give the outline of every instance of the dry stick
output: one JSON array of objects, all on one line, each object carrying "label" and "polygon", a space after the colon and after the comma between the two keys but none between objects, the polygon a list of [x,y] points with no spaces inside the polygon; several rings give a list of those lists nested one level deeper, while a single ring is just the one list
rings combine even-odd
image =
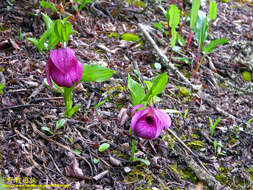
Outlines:
[{"label": "dry stick", "polygon": [[[90,168],[92,177],[93,175],[93,171],[92,167],[86,158],[78,154],[70,148],[58,142],[51,139],[44,134],[39,130],[37,128],[35,124],[31,122],[32,127],[35,133],[39,135],[46,140],[50,142],[52,142],[57,145],[72,153],[78,157],[82,159],[87,163]],[[90,179],[90,177],[86,177],[83,179],[88,179],[86,180]]]},{"label": "dry stick", "polygon": [[[198,178],[202,180],[207,182],[208,185],[214,189],[218,189],[221,188],[222,187],[218,181],[211,175],[207,172],[205,166],[203,171],[203,166],[204,166],[200,160],[197,161],[202,165],[202,169],[190,156],[186,156],[184,152],[180,151],[180,148],[178,151],[181,156],[182,154],[182,156],[188,165],[190,167],[193,169]],[[159,48],[151,37],[147,31],[145,26],[141,24],[137,24],[154,47],[156,50],[158,54],[168,65],[171,70],[175,73],[182,79],[184,80],[187,85],[196,90],[198,88],[193,85],[191,83],[188,79],[184,77],[184,75],[179,72],[169,61],[167,57],[161,52]],[[190,149],[180,140],[179,140],[180,144],[182,144],[184,148],[188,151],[195,157],[196,157]],[[173,131],[169,130],[169,131],[175,138],[180,139],[175,134]],[[228,190],[230,189],[228,188],[224,188]],[[218,187],[220,187],[219,188],[215,188]]]},{"label": "dry stick", "polygon": [[209,174],[198,165],[193,158],[187,155],[182,151],[180,147],[176,146],[175,148],[177,152],[181,155],[183,155],[182,157],[188,165],[189,167],[193,169],[196,175],[201,181],[205,181],[210,188],[215,190],[218,189],[226,190],[230,190],[230,188],[228,187],[222,186],[219,181],[216,180],[213,176]]},{"label": "dry stick", "polygon": [[239,119],[225,111],[220,108],[216,105],[212,103],[208,97],[208,95],[203,92],[201,92],[200,88],[199,88],[195,85],[194,85],[181,73],[178,70],[161,51],[149,34],[147,30],[150,30],[144,25],[139,23],[138,25],[146,37],[154,47],[158,54],[162,59],[165,64],[168,65],[169,69],[170,69],[180,77],[186,84],[188,86],[193,89],[198,91],[198,95],[210,105],[215,108],[218,112],[227,117],[230,117],[237,121],[241,123],[243,123],[247,126],[250,127],[250,125],[246,122],[245,122],[240,119]]},{"label": "dry stick", "polygon": [[163,62],[165,62],[171,70],[175,73],[189,86],[193,89],[196,90],[198,90],[198,88],[191,83],[183,74],[179,72],[175,66],[170,62],[168,58],[164,55],[156,44],[154,40],[152,39],[147,30],[150,30],[144,25],[139,23],[138,25],[139,27],[142,31],[146,37],[150,42],[157,52],[159,56],[163,59]]}]

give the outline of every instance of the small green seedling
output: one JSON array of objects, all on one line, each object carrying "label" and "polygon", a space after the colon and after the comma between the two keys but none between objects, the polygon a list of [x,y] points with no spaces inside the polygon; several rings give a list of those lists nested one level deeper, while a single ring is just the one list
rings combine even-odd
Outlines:
[{"label": "small green seedling", "polygon": [[106,143],[102,143],[99,147],[98,151],[99,149],[99,152],[102,152],[106,150],[110,147],[110,144]]},{"label": "small green seedling", "polygon": [[98,164],[100,161],[100,159],[98,158],[93,158],[93,162],[94,164]]},{"label": "small green seedling", "polygon": [[185,111],[184,116],[184,118],[185,120],[189,111],[188,107]]},{"label": "small green seedling", "polygon": [[218,118],[215,122],[214,124],[212,120],[209,116],[210,128],[210,136],[212,137],[214,133],[215,127],[220,123],[221,119],[219,116]]}]

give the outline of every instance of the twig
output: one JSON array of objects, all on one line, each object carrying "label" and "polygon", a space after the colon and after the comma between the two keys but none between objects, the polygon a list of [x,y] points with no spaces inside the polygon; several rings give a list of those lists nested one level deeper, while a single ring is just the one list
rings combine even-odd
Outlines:
[{"label": "twig", "polygon": [[225,187],[220,184],[220,182],[215,179],[212,175],[208,173],[199,166],[194,160],[191,156],[185,154],[180,148],[181,147],[175,146],[174,150],[182,157],[189,167],[193,169],[197,177],[201,180],[206,182],[208,186],[212,189],[217,189],[230,190],[230,188],[229,187]]},{"label": "twig", "polygon": [[39,87],[34,90],[36,91],[32,91],[34,92],[28,97],[28,100],[30,100],[36,96],[43,90],[45,86],[44,81]]},{"label": "twig", "polygon": [[32,126],[34,132],[39,135],[46,140],[50,142],[52,142],[57,145],[72,153],[78,157],[84,160],[88,165],[90,169],[92,177],[93,175],[93,171],[92,167],[86,158],[78,154],[70,148],[56,141],[55,141],[48,137],[40,131],[37,128],[35,124],[31,122],[31,126]]},{"label": "twig", "polygon": [[164,63],[175,73],[189,86],[193,89],[196,90],[198,90],[198,88],[191,83],[183,74],[179,72],[177,68],[170,62],[168,58],[164,55],[156,44],[154,40],[152,39],[147,30],[150,30],[144,25],[139,23],[138,25],[139,27],[142,31],[146,37],[150,42],[153,46],[156,51],[157,51],[158,55],[162,58]]},{"label": "twig", "polygon": [[0,109],[0,111],[9,110],[10,109],[14,109],[28,107],[43,107],[50,108],[54,108],[54,107],[46,105],[34,104],[21,104],[23,105],[18,105],[6,107]]}]

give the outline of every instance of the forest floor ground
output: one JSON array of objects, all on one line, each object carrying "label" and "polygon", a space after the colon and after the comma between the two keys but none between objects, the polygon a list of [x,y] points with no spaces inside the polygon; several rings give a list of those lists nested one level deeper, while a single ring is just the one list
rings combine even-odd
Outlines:
[{"label": "forest floor ground", "polygon": [[[68,46],[74,49],[80,62],[87,64],[98,63],[117,71],[111,80],[100,83],[81,83],[73,93],[74,105],[79,103],[83,106],[71,119],[67,119],[63,127],[56,131],[56,122],[64,117],[64,101],[62,95],[45,84],[45,66],[50,54],[46,52],[39,54],[37,50],[26,38],[30,37],[39,38],[46,28],[40,12],[47,13],[53,20],[59,17],[48,9],[42,9],[37,1],[10,1],[0,0],[0,82],[5,84],[0,96],[0,174],[5,184],[9,184],[12,189],[23,189],[14,185],[25,185],[24,189],[28,189],[28,184],[45,185],[55,184],[70,185],[65,189],[114,189],[118,190],[147,189],[253,189],[253,81],[246,81],[242,73],[253,74],[253,1],[231,1],[227,3],[218,2],[217,19],[211,24],[208,39],[227,38],[230,42],[219,47],[206,57],[197,73],[198,77],[192,76],[192,68],[195,64],[198,45],[194,38],[188,50],[182,47],[180,52],[174,52],[173,57],[186,58],[182,62],[174,59],[171,63],[194,85],[200,85],[203,97],[195,90],[189,88],[179,76],[168,68],[138,25],[140,23],[152,27],[154,22],[166,21],[158,4],[166,9],[169,5],[167,1],[150,3],[145,10],[141,8],[123,1],[99,1],[85,7],[78,16],[69,2],[62,4],[64,9],[62,16],[71,15],[71,22],[78,33],[73,35]],[[167,72],[169,78],[164,93],[158,96],[162,99],[156,106],[167,111],[172,120],[171,130],[182,140],[181,144],[174,135],[166,131],[157,139],[152,141],[136,138],[137,156],[150,162],[148,166],[142,162],[129,163],[131,152],[131,139],[128,133],[131,121],[131,116],[123,121],[117,119],[121,108],[132,109],[130,94],[127,88],[128,73],[137,81],[135,73],[137,66],[144,80],[148,80],[160,73]],[[160,31],[152,30],[152,37],[164,55],[170,57],[170,39]],[[141,37],[143,44],[121,40],[119,36],[125,33],[133,33]],[[181,17],[181,37],[187,41],[189,33],[189,21]],[[209,117],[215,122],[218,117],[222,118],[211,137]],[[111,145],[105,152],[98,152],[98,147],[105,142]],[[186,4],[184,13],[189,15],[191,4]],[[207,12],[209,6],[203,5],[201,9]],[[51,187],[47,189],[62,189],[62,187]],[[45,131],[45,126],[54,133]],[[100,106],[95,106],[104,101]]]}]

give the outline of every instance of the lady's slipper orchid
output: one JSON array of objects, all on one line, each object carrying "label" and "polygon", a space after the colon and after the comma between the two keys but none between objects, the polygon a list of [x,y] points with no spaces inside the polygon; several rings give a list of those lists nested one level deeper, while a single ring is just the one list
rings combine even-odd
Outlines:
[{"label": "lady's slipper orchid", "polygon": [[171,118],[166,113],[159,109],[151,107],[147,107],[144,109],[134,112],[136,110],[140,108],[146,106],[141,105],[137,105],[131,110],[132,114],[134,113],[131,121],[131,129],[134,133],[136,135],[143,138],[148,139],[156,139],[161,133],[163,129],[167,129],[170,127],[171,123]]},{"label": "lady's slipper orchid", "polygon": [[52,89],[52,83],[51,79],[58,85],[62,87],[66,87],[69,88],[74,85],[74,83],[78,84],[81,79],[83,72],[83,66],[82,64],[78,62],[77,58],[75,57],[75,53],[73,49],[67,48],[61,48],[63,49],[59,49],[51,51],[49,60],[47,61],[46,68],[47,79],[48,83]]}]

